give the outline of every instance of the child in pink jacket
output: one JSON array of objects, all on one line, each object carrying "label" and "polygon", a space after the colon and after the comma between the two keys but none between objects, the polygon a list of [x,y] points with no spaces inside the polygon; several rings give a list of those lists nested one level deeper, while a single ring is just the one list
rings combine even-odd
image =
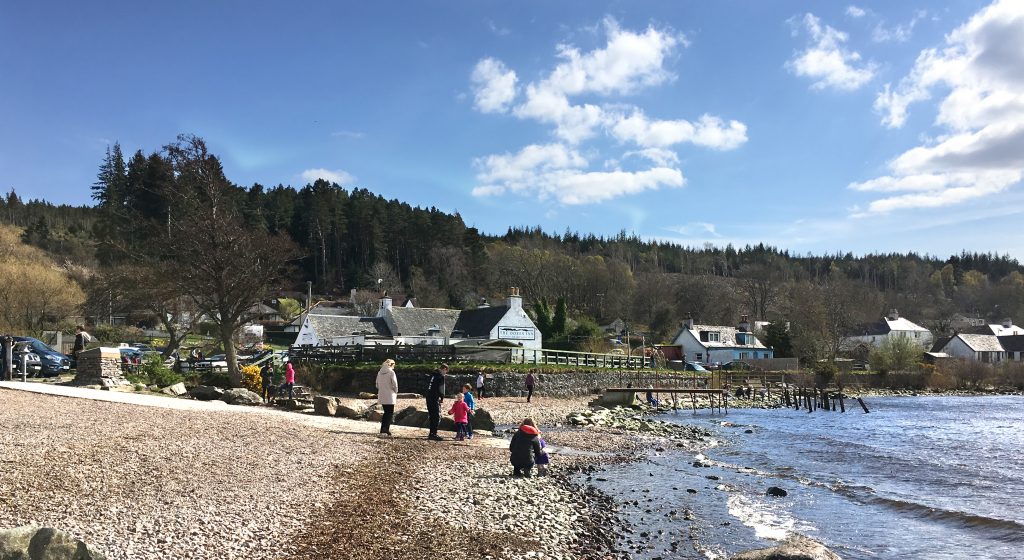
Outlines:
[{"label": "child in pink jacket", "polygon": [[456,428],[456,435],[455,439],[461,441],[466,438],[468,423],[469,406],[464,401],[464,395],[460,393],[456,395],[456,399],[447,414],[453,415]]}]

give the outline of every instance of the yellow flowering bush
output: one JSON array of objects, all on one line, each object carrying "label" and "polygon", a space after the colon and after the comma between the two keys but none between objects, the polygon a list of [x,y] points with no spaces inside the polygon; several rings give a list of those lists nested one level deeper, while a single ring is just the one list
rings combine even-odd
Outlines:
[{"label": "yellow flowering bush", "polygon": [[248,365],[240,367],[241,375],[241,383],[243,387],[258,394],[261,394],[262,388],[262,383],[259,366],[255,365]]}]

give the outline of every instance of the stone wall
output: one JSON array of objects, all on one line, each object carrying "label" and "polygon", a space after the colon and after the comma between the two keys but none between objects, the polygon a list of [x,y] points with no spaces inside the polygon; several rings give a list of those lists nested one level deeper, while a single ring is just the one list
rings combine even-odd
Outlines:
[{"label": "stone wall", "polygon": [[78,385],[99,385],[103,387],[116,387],[130,384],[123,376],[121,366],[121,354],[117,348],[99,347],[80,352],[77,359],[76,373],[74,383]]},{"label": "stone wall", "polygon": [[[602,389],[630,385],[639,386],[635,372],[610,370],[605,372],[567,372],[534,374],[536,379],[535,395],[559,397],[580,396],[598,393]],[[333,370],[328,366],[323,369],[324,373],[309,372],[304,365],[298,372],[298,383],[311,385],[316,390],[329,393],[341,393],[376,392],[375,384],[377,369],[355,370]],[[525,396],[525,373],[515,372],[496,372],[487,374],[486,386],[487,396]],[[425,394],[431,370],[426,369],[402,369],[400,365],[396,372],[400,392]],[[453,394],[467,382],[475,388],[476,374],[453,374],[446,376],[447,394]]]}]

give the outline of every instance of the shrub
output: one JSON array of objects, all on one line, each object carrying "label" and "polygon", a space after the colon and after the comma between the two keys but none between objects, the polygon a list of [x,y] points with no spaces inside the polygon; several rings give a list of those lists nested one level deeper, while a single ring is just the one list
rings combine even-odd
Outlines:
[{"label": "shrub", "polygon": [[139,376],[148,380],[149,384],[154,384],[161,387],[172,385],[183,381],[183,377],[172,370],[165,365],[162,356],[153,354],[146,357],[145,361],[139,369]]},{"label": "shrub", "polygon": [[256,365],[247,365],[240,367],[241,379],[241,386],[260,395],[262,389],[262,381],[260,373],[260,367]]}]

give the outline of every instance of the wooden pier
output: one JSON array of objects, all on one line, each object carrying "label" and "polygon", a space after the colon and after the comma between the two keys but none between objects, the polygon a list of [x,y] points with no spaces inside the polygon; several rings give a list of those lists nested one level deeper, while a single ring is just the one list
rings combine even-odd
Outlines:
[{"label": "wooden pier", "polygon": [[[721,389],[699,388],[659,387],[641,387],[637,388],[631,387],[617,387],[604,389],[604,393],[633,393],[635,398],[635,393],[651,393],[654,395],[665,393],[672,394],[674,398],[678,394],[689,395],[694,414],[697,410],[697,395],[708,396],[710,407],[713,413],[716,409],[720,412],[728,413],[728,392]],[[673,403],[677,402],[673,397]]]}]

